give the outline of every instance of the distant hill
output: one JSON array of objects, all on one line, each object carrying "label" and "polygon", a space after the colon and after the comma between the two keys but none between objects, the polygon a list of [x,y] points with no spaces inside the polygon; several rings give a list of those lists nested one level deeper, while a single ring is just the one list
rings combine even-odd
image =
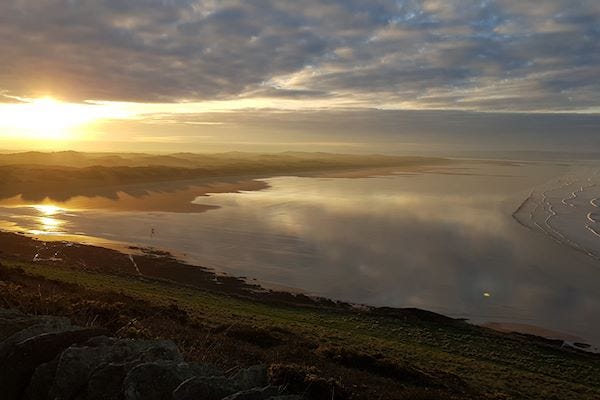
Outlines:
[{"label": "distant hill", "polygon": [[300,166],[325,167],[338,166],[342,164],[348,167],[382,166],[421,162],[440,162],[440,158],[428,157],[428,158],[412,156],[408,157],[398,156],[341,154],[314,152],[289,152],[268,154],[256,153],[232,152],[208,154],[184,153],[178,153],[166,155],[159,155],[140,153],[88,153],[72,151],[48,152],[29,151],[16,153],[0,154],[0,165],[31,165],[58,166],[80,168],[97,166],[110,167],[138,167],[159,166],[183,168],[216,168],[235,165],[245,165]]},{"label": "distant hill", "polygon": [[90,188],[140,184],[208,179],[215,181],[235,177],[270,177],[280,175],[296,175],[315,174],[321,172],[382,168],[395,168],[405,171],[445,164],[450,160],[436,158],[316,153],[289,153],[267,154],[234,152],[230,153],[205,154],[182,153],[167,155],[100,153],[83,153],[71,151],[49,153],[31,152],[0,154],[0,198],[10,198],[20,194],[29,199],[42,199],[48,196],[55,199],[58,193],[61,199],[73,196],[94,193]]}]

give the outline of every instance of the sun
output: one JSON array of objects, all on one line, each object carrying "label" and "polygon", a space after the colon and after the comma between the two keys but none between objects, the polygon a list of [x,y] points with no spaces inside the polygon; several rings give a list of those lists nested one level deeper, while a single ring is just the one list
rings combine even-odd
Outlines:
[{"label": "sun", "polygon": [[106,105],[89,103],[71,103],[59,101],[49,97],[35,99],[29,99],[17,104],[7,104],[0,106],[0,128],[2,128],[2,136],[12,136],[13,138],[52,141],[58,141],[71,139],[75,136],[81,135],[81,130],[75,129],[98,120],[122,117],[111,107]]}]

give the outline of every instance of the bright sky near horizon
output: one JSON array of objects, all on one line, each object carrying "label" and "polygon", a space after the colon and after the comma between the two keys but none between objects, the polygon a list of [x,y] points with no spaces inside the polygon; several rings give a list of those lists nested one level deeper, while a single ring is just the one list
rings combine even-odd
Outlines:
[{"label": "bright sky near horizon", "polygon": [[595,0],[497,1],[437,0],[409,1],[392,0],[274,1],[149,0],[135,1],[8,0],[0,3],[0,149],[61,148],[152,151],[255,150],[415,151],[446,148],[600,150],[600,2]]}]

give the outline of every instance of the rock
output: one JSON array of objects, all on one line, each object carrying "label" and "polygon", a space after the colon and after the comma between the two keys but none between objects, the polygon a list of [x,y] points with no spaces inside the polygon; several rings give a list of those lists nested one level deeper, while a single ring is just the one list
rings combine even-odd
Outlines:
[{"label": "rock", "polygon": [[573,345],[574,346],[578,348],[584,349],[588,349],[592,346],[590,344],[578,342],[574,342]]},{"label": "rock", "polygon": [[106,331],[99,329],[81,329],[77,330],[56,333],[47,333],[32,337],[21,342],[15,345],[9,350],[7,349],[5,355],[0,359],[0,363],[11,368],[4,368],[0,369],[0,383],[3,393],[3,399],[10,400],[20,398],[26,389],[35,370],[40,365],[49,362],[62,352],[65,349],[73,344],[85,342],[92,337],[104,334]]},{"label": "rock", "polygon": [[214,366],[208,364],[194,363],[189,364],[194,376],[203,377],[215,376],[215,377],[219,376],[223,376],[226,374],[222,370]]},{"label": "rock", "polygon": [[[167,361],[182,362],[182,357],[174,343],[170,341],[149,341],[117,339],[104,337],[97,337],[87,342],[85,346],[74,346],[67,349],[61,354],[58,364],[54,381],[50,393],[50,397],[57,400],[70,399],[77,393],[85,391],[85,387],[95,371],[109,364],[123,364],[124,374],[139,364],[161,360]],[[117,369],[110,369],[112,373]],[[96,378],[101,379],[102,375]]]},{"label": "rock", "polygon": [[181,383],[173,392],[173,400],[220,400],[240,390],[231,380],[221,376],[222,377],[193,377]]},{"label": "rock", "polygon": [[36,323],[37,319],[35,317],[29,316],[18,311],[10,309],[9,310],[1,309],[0,312],[0,342],[3,341],[10,336]]},{"label": "rock", "polygon": [[298,400],[299,397],[279,395],[278,387],[268,386],[267,368],[259,365],[240,370],[231,377],[226,377],[224,372],[210,365],[198,363],[186,363],[173,341],[126,340],[103,336],[108,333],[101,329],[87,329],[75,327],[65,318],[30,316],[17,311],[0,309],[0,364],[6,367],[0,369],[0,399],[5,400],[221,400]]},{"label": "rock", "polygon": [[279,391],[277,387],[272,386],[268,386],[263,388],[255,388],[247,390],[242,391],[231,395],[222,400],[265,400],[278,395]]},{"label": "rock", "polygon": [[58,361],[55,377],[53,384],[50,390],[50,398],[59,400],[66,399],[71,399],[77,393],[83,390],[93,370],[102,364],[109,362],[107,349],[102,347],[92,348],[85,346],[73,346],[62,353]]},{"label": "rock", "polygon": [[347,391],[339,382],[332,378],[325,379],[317,368],[294,364],[272,364],[269,368],[269,380],[271,384],[282,386],[293,393],[302,393],[308,398],[323,399],[342,399],[349,398]]},{"label": "rock", "polygon": [[147,341],[141,346],[146,348],[141,351],[136,359],[138,361],[151,361],[160,360],[171,361],[177,363],[181,363],[184,361],[182,356],[174,342],[167,340],[162,341]]},{"label": "rock", "polygon": [[65,325],[71,327],[70,322],[65,318],[45,316],[34,316],[23,313],[17,310],[7,309],[0,309],[0,342],[14,334],[34,325],[41,324],[45,324],[50,326],[53,324]]},{"label": "rock", "polygon": [[141,340],[119,339],[104,336],[100,336],[89,340],[84,347],[98,349],[105,354],[105,358],[111,359],[114,362],[121,362],[130,361],[138,359],[143,362],[148,361],[163,360],[177,362],[183,362],[183,358],[175,344],[169,340]]},{"label": "rock", "polygon": [[185,380],[192,376],[191,369],[187,363],[178,364],[171,362],[153,362],[140,364],[129,371],[123,383],[124,400],[171,400],[173,391]]},{"label": "rock", "polygon": [[41,334],[62,332],[75,329],[68,319],[48,316],[32,316],[24,314],[14,310],[0,310],[0,360],[4,356],[11,350],[12,346],[27,339]]},{"label": "rock", "polygon": [[236,382],[237,386],[242,390],[247,390],[252,389],[258,387],[265,387],[268,383],[267,368],[263,365],[256,365],[248,368],[239,370],[231,379]]},{"label": "rock", "polygon": [[302,400],[303,398],[303,396],[299,395],[276,395],[278,396],[273,396],[268,398],[267,400]]},{"label": "rock", "polygon": [[123,399],[123,395],[122,390],[123,382],[127,373],[128,369],[126,364],[109,363],[101,366],[94,371],[92,373],[87,383],[85,400],[118,400]]},{"label": "rock", "polygon": [[[129,369],[127,364],[120,364],[110,363],[102,365],[92,372],[85,387],[85,390],[80,395],[82,399],[89,400],[119,400],[123,399],[122,390],[123,381]],[[53,386],[58,362],[58,358],[49,363],[43,364],[37,368],[31,380],[26,393],[27,400],[46,400],[50,398],[49,393]]]},{"label": "rock", "polygon": [[42,364],[36,368],[32,377],[26,390],[26,400],[47,400],[48,398],[49,392],[54,380],[56,370],[58,363],[58,357],[47,363]]}]

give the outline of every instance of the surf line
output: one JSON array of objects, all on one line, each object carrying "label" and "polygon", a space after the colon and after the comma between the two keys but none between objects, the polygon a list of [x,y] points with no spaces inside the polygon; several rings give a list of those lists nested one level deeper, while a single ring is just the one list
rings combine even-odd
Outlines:
[{"label": "surf line", "polygon": [[537,222],[535,223],[538,227],[544,231],[552,237],[556,239],[556,236],[558,236],[558,242],[565,241],[569,241],[560,231],[556,229],[550,224],[550,220],[558,215],[554,208],[552,204],[548,199],[544,193],[543,195],[543,200],[544,206],[548,206],[543,208],[548,214],[544,221],[545,228],[541,227]]},{"label": "surf line", "polygon": [[[534,193],[532,193],[517,209],[512,216],[518,223],[527,228],[541,233],[558,244],[565,245],[588,256],[593,259],[600,261],[600,257],[592,251],[570,239],[564,234],[550,224],[550,220],[557,215],[556,211],[551,203],[545,193],[541,193],[541,200],[536,203],[535,209],[529,214],[531,225],[527,224],[524,220],[519,217],[520,212],[528,202],[533,201]],[[593,227],[586,225],[587,229],[596,236],[600,237],[600,232],[596,231]],[[536,213],[540,208],[545,215],[541,215],[536,219]],[[592,220],[591,214],[588,219]]]},{"label": "surf line", "polygon": [[600,237],[600,233],[592,227],[588,225],[586,225],[586,228],[595,235],[595,236]]},{"label": "surf line", "polygon": [[527,203],[531,201],[534,194],[534,191],[532,190],[528,197],[523,201],[513,213],[512,215],[515,219],[516,217],[516,215],[523,209],[526,204]]},{"label": "surf line", "polygon": [[570,196],[561,200],[561,203],[571,207],[575,207],[575,206],[571,201],[576,199],[577,197],[577,192],[582,192],[580,191],[573,191]]}]

